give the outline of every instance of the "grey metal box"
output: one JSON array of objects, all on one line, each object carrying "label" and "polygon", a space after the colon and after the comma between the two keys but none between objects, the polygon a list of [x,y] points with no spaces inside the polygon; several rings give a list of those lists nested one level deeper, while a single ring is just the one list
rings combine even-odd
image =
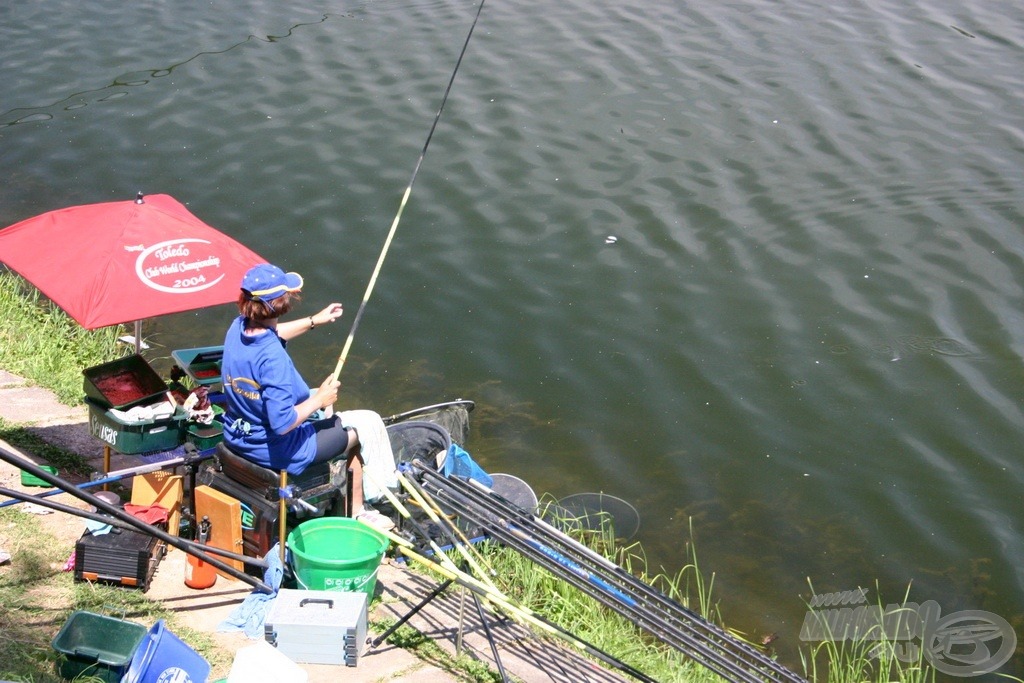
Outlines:
[{"label": "grey metal box", "polygon": [[280,589],[265,621],[265,640],[296,663],[357,665],[365,644],[367,625],[367,595],[361,592]]}]

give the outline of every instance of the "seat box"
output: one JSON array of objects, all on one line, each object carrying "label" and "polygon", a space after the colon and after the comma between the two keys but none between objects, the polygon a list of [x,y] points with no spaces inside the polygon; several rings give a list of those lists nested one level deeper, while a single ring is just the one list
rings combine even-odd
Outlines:
[{"label": "seat box", "polygon": [[[207,462],[201,465],[196,484],[209,486],[218,491],[238,500],[241,505],[243,552],[246,556],[262,558],[279,539],[279,504],[276,500],[269,500],[266,488],[254,489],[227,476],[225,472],[219,471],[214,464]],[[311,498],[303,497],[305,501],[316,508],[316,513],[302,509],[297,512],[289,509],[286,525],[291,528],[308,518],[318,517],[328,513],[336,506],[341,494],[336,488]],[[250,566],[246,564],[246,571],[250,571]]]},{"label": "seat box", "polygon": [[220,422],[215,420],[212,424],[206,425],[195,423],[189,423],[185,437],[185,440],[195,445],[198,450],[205,451],[214,448],[223,441],[223,428]]},{"label": "seat box", "polygon": [[357,666],[366,642],[367,598],[365,593],[357,592],[320,591],[281,589],[274,601],[264,622],[265,639],[294,662],[316,664],[344,664],[351,667]]},{"label": "seat box", "polygon": [[[233,480],[261,492],[269,501],[278,501],[280,473],[261,466],[231,451],[225,443],[221,442],[214,453],[214,461],[216,468]],[[345,482],[344,462],[333,463],[323,462],[312,465],[299,475],[289,475],[288,483],[300,497],[309,502],[313,502],[343,487]]]},{"label": "seat box", "polygon": [[130,455],[141,453],[171,450],[179,446],[184,442],[188,413],[180,407],[169,418],[137,421],[126,421],[110,410],[87,397],[85,401],[89,414],[90,433],[119,453]]},{"label": "seat box", "polygon": [[154,536],[125,529],[113,529],[108,533],[97,535],[86,531],[76,543],[74,577],[76,581],[99,581],[123,586],[140,588],[144,593],[148,590],[152,578],[160,562],[166,553],[166,544]]}]

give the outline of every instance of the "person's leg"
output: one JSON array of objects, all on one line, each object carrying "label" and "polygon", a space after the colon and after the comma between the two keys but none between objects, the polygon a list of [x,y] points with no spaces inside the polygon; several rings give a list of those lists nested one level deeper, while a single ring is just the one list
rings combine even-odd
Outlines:
[{"label": "person's leg", "polygon": [[351,478],[351,499],[349,507],[353,518],[358,518],[376,527],[387,530],[394,527],[394,523],[388,518],[365,507],[363,484],[363,463],[359,438],[355,429],[342,427],[338,415],[317,422],[317,453],[314,462],[337,459],[345,454],[347,460],[346,464]]},{"label": "person's leg", "polygon": [[354,429],[343,427],[338,415],[315,422],[317,454],[311,464],[337,460],[346,455],[346,466],[352,477],[352,497],[350,508],[354,517],[364,506],[362,486],[362,465],[358,435]]}]

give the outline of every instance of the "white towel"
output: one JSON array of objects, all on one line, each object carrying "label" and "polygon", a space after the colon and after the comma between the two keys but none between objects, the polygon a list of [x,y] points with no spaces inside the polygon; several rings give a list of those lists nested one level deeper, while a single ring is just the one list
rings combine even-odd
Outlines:
[{"label": "white towel", "polygon": [[352,410],[339,413],[342,424],[355,429],[359,438],[364,466],[364,472],[368,472],[369,476],[364,475],[363,484],[363,492],[364,500],[371,503],[380,500],[385,495],[380,486],[384,486],[397,491],[399,484],[396,474],[396,465],[387,430],[380,415],[372,410]]}]

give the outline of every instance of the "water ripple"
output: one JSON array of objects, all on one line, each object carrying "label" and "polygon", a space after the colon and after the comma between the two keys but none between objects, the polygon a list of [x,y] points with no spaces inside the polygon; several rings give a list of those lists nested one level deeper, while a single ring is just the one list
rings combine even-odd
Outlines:
[{"label": "water ripple", "polygon": [[[386,405],[397,396],[469,395],[485,415],[473,457],[559,495],[600,489],[642,505],[652,558],[677,565],[688,513],[696,514],[709,567],[723,580],[728,622],[785,631],[801,620],[807,576],[845,590],[879,580],[900,593],[911,579],[924,598],[975,601],[972,585],[985,585],[1007,619],[1024,612],[1023,550],[1008,521],[1019,518],[1020,360],[1024,355],[1024,214],[1019,180],[1024,154],[1019,98],[1024,86],[1024,16],[1008,0],[857,0],[825,8],[821,2],[682,4],[523,1],[485,6],[354,345],[346,395]],[[134,196],[135,190],[171,192],[211,223],[306,276],[309,304],[339,297],[352,313],[398,208],[477,5],[434,0],[365,0],[319,11],[256,0],[181,8],[152,0],[123,6],[43,0],[6,7],[0,33],[1,110],[0,211],[8,224],[60,204]],[[223,321],[214,312],[150,324],[185,346],[205,346]],[[303,369],[331,365],[344,330],[302,339],[294,351]]]}]

